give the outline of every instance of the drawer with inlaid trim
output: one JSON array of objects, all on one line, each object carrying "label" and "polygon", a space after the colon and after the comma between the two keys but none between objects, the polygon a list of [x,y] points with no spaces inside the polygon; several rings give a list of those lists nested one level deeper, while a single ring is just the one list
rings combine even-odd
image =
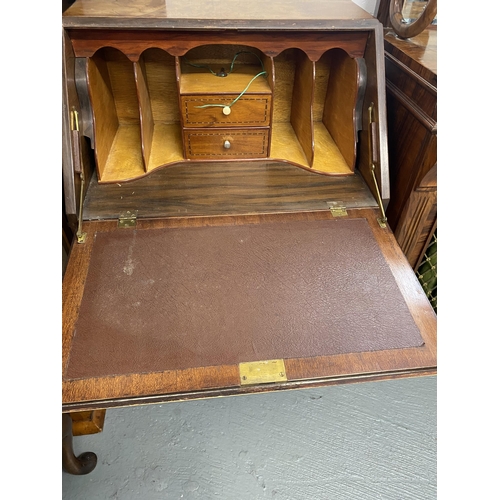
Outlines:
[{"label": "drawer with inlaid trim", "polygon": [[243,96],[234,102],[238,95],[209,95],[197,96],[193,95],[191,96],[181,96],[181,110],[184,127],[224,127],[231,126],[246,127],[269,126],[271,113],[272,100],[271,95],[253,95]]},{"label": "drawer with inlaid trim", "polygon": [[269,128],[235,129],[214,130],[212,129],[184,130],[184,140],[186,155],[186,159],[197,159],[264,158],[268,157],[269,133]]}]

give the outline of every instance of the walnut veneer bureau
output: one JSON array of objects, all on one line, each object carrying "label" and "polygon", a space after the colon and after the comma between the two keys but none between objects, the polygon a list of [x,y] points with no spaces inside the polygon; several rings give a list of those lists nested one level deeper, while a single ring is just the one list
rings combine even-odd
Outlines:
[{"label": "walnut veneer bureau", "polygon": [[436,316],[384,218],[389,196],[383,33],[382,24],[354,4],[345,0],[306,2],[238,2],[124,1],[120,2],[77,0],[63,13],[63,165],[66,212],[77,233],[63,281],[63,317],[62,408],[65,424],[63,454],[67,471],[86,474],[96,465],[91,453],[77,459],[71,452],[71,415],[114,407],[432,374],[436,372]]}]

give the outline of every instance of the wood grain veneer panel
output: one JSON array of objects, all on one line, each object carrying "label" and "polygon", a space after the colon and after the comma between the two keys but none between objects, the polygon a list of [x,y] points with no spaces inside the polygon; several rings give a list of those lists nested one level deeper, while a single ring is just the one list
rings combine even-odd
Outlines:
[{"label": "wood grain veneer panel", "polygon": [[[144,175],[145,170],[142,149],[139,110],[136,81],[133,63],[128,60],[125,56],[115,49],[103,49],[88,61],[89,92],[94,115],[95,139],[95,152],[99,177],[101,181],[122,180]],[[141,92],[146,92],[144,86],[139,82]]]},{"label": "wood grain veneer panel", "polygon": [[[146,382],[150,383],[153,390],[146,395],[122,395],[116,378],[98,380],[100,389],[106,389],[108,396],[104,396],[105,390],[99,390],[103,397],[96,400],[84,399],[90,393],[85,390],[85,382],[95,386],[94,380],[82,380],[63,383],[63,391],[68,396],[67,403],[63,403],[63,411],[68,412],[116,407],[123,407],[170,402],[254,394],[279,391],[304,389],[364,382],[384,381],[405,378],[411,378],[436,375],[436,368],[428,368],[365,373],[295,380],[280,384],[272,384],[239,386],[238,382],[240,378],[238,368],[233,366],[230,367],[216,367],[224,369],[230,383],[224,388],[211,387],[208,383],[205,388],[198,390],[169,392],[164,390],[167,386],[162,384],[165,374],[149,375],[145,380],[139,379],[142,386]],[[138,382],[137,377],[119,377],[120,383],[131,385]],[[206,374],[207,369],[194,370],[189,374],[192,378],[200,373]],[[289,367],[292,360],[288,360],[285,365]]]},{"label": "wood grain veneer panel", "polygon": [[184,163],[159,169],[143,178],[127,183],[98,184],[95,178],[91,179],[84,209],[84,219],[117,219],[122,210],[139,210],[140,217],[162,217],[247,214],[252,213],[303,212],[328,209],[327,201],[342,200],[348,208],[378,206],[361,177],[357,175],[334,177],[316,174],[286,163],[264,161],[246,162],[230,162],[203,162],[190,164]]},{"label": "wood grain veneer panel", "polygon": [[346,161],[341,149],[336,142],[335,142],[323,123],[315,121],[314,126],[315,149],[314,162],[311,168],[315,171],[331,174],[346,174],[348,175],[354,173],[351,167]]},{"label": "wood grain veneer panel", "polygon": [[356,144],[357,140],[355,122],[356,118],[355,114],[359,88],[359,70],[357,60],[350,58],[343,50],[333,49],[329,55],[330,73],[327,91],[325,98],[322,120],[342,154],[350,169],[354,171],[356,156]]},{"label": "wood grain veneer panel", "polygon": [[278,56],[274,58],[275,76],[275,85],[273,97],[273,106],[274,110],[273,123],[290,123],[291,109],[295,75],[296,49],[287,49]]},{"label": "wood grain veneer panel", "polygon": [[150,161],[148,167],[149,172],[164,165],[184,161],[183,150],[182,136],[180,124],[176,123],[170,124],[160,123],[156,123],[154,129],[152,141]]},{"label": "wood grain veneer panel", "polygon": [[[228,129],[184,129],[184,142],[186,146],[186,157],[193,160],[239,159],[264,158],[267,156],[268,148],[269,128],[254,128],[242,129],[238,128]],[[229,149],[224,146],[226,140],[230,145]]]},{"label": "wood grain veneer panel", "polygon": [[430,239],[437,223],[437,189],[431,190],[421,190],[417,188],[410,195],[401,214],[400,224],[395,228],[394,233],[397,240],[402,250],[406,255],[411,266],[416,270],[420,262],[420,258],[426,250]]},{"label": "wood grain veneer panel", "polygon": [[119,182],[124,180],[136,178],[145,175],[141,146],[141,133],[139,124],[130,124],[128,125],[122,125],[117,129],[114,140],[107,159],[104,171],[101,174],[101,181],[106,182]]},{"label": "wood grain veneer panel", "polygon": [[[185,127],[227,127],[231,126],[242,127],[261,127],[270,125],[272,106],[272,97],[268,94],[246,94],[241,97],[237,94],[209,94],[205,95],[195,95],[181,96],[181,107]],[[239,99],[231,106],[229,115],[223,114],[223,107],[231,104],[235,99]]]},{"label": "wood grain veneer panel", "polygon": [[[263,71],[261,65],[235,64],[234,71],[225,77],[218,77],[209,72],[207,68],[193,68],[187,65],[183,65],[180,83],[180,91],[182,95],[189,94],[234,94],[239,95],[247,86],[256,75]],[[268,81],[265,77],[259,77],[252,82],[246,93],[270,94],[271,90]],[[214,71],[219,71],[221,68],[215,67]],[[226,65],[225,70],[229,71],[230,68]]]},{"label": "wood grain veneer panel", "polygon": [[388,133],[387,128],[385,81],[383,49],[383,29],[381,23],[368,37],[364,57],[366,64],[366,86],[362,108],[362,126],[359,137],[357,168],[375,196],[377,191],[373,181],[371,165],[371,159],[368,134],[370,129],[368,108],[374,103],[373,118],[377,132],[377,140],[374,145],[378,161],[375,166],[375,173],[383,203],[386,207],[390,197],[389,164],[387,142]]},{"label": "wood grain veneer panel", "polygon": [[115,49],[110,48],[106,48],[101,51],[106,61],[115,104],[118,121],[122,124],[138,124],[140,119],[139,114],[139,107],[133,62],[128,59],[124,54]]},{"label": "wood grain veneer panel", "polygon": [[[427,122],[431,128],[436,126],[437,116],[437,105],[436,101],[437,95],[437,87],[432,83],[428,81],[415,71],[406,66],[387,51],[385,54],[385,61],[387,82],[401,93],[401,99],[408,103],[412,103],[418,114],[420,114],[423,122]],[[421,71],[436,84],[436,78],[430,78],[427,71]]]},{"label": "wood grain veneer panel", "polygon": [[139,107],[141,132],[141,143],[143,158],[143,162],[147,171],[149,163],[153,138],[154,124],[146,74],[144,60],[141,59],[138,63],[134,63],[134,69],[137,91]]},{"label": "wood grain veneer panel", "polygon": [[275,73],[274,62],[273,58],[263,55],[262,59],[265,71],[266,71],[267,75],[266,77],[268,82],[269,87],[271,90],[271,92],[273,92],[275,87]]},{"label": "wood grain veneer panel", "polygon": [[[274,96],[275,88],[276,75],[275,70],[274,59],[266,56],[264,56],[263,63],[265,69],[267,73],[267,80],[273,96]],[[272,136],[273,136],[273,126],[270,127],[269,136],[267,156],[270,156]],[[273,124],[274,116],[274,103],[270,108],[270,116],[269,118],[271,126]]]},{"label": "wood grain veneer panel", "polygon": [[296,63],[294,84],[292,97],[290,121],[308,161],[309,166],[313,166],[314,156],[314,144],[312,107],[313,105],[314,85],[315,71],[314,63],[301,51],[297,51],[296,54],[297,59]]},{"label": "wood grain veneer panel", "polygon": [[163,50],[152,48],[142,53],[141,58],[144,62],[154,123],[180,123],[180,116],[178,102],[178,96],[176,75],[175,58]]},{"label": "wood grain veneer panel", "polygon": [[331,51],[326,52],[319,60],[315,62],[315,78],[314,87],[313,110],[313,122],[321,122],[323,117],[325,100],[329,82],[331,65],[330,64],[330,59]]},{"label": "wood grain veneer panel", "polygon": [[[404,98],[402,93],[388,81],[387,101],[389,113],[388,129],[389,133],[388,140],[391,163],[392,168],[390,174],[392,194],[387,214],[392,226],[396,228],[400,223],[402,212],[413,190],[418,187],[419,180],[434,167],[437,161],[437,122],[428,116],[418,107],[417,103]],[[436,106],[436,99],[433,104]]]},{"label": "wood grain veneer panel", "polygon": [[400,39],[394,32],[387,32],[385,36],[385,50],[399,60],[407,67],[419,75],[433,86],[437,88],[437,28],[434,26],[430,26],[418,35],[408,40]]},{"label": "wood grain veneer panel", "polygon": [[326,18],[333,19],[357,19],[361,20],[372,19],[369,14],[351,1],[345,0],[320,0],[313,3],[299,3],[293,0],[280,0],[271,3],[263,0],[259,0],[249,3],[243,3],[238,0],[216,0],[206,4],[188,4],[181,0],[170,1],[166,5],[164,0],[121,0],[118,4],[111,0],[78,0],[66,10],[63,17],[68,18],[83,18],[90,17],[107,18],[126,18],[139,26],[144,19],[153,19],[157,20],[166,19],[228,19],[228,13],[232,19],[259,20],[263,19],[292,20],[309,19],[314,20]]},{"label": "wood grain veneer panel", "polygon": [[304,51],[311,60],[318,60],[326,50],[337,47],[341,48],[353,57],[363,57],[367,34],[374,27],[366,25],[362,28],[352,26],[350,31],[332,31],[330,26],[323,30],[314,32],[296,31],[274,32],[266,28],[265,33],[229,31],[220,32],[207,30],[199,30],[192,32],[187,36],[181,31],[175,32],[156,29],[149,31],[146,39],[142,30],[130,29],[126,30],[116,29],[107,31],[101,30],[94,30],[90,33],[85,30],[69,30],[76,57],[90,57],[100,48],[110,46],[115,48],[127,55],[131,61],[137,61],[144,51],[151,48],[158,48],[166,51],[173,56],[183,56],[191,50],[203,45],[215,44],[228,45],[243,45],[256,48],[270,57],[274,57],[291,47],[296,47]]},{"label": "wood grain veneer panel", "polygon": [[147,84],[147,92],[150,104],[153,126],[151,134],[150,156],[145,168],[148,172],[164,165],[184,160],[180,121],[178,89],[176,74],[176,62],[174,57],[159,49],[148,49],[141,56],[140,62],[144,79]]},{"label": "wood grain veneer panel", "polygon": [[390,164],[391,199],[386,212],[388,219],[398,242],[413,268],[417,269],[437,224],[437,50],[437,30],[435,26],[430,26],[420,34],[407,40],[400,40],[388,31],[385,36],[385,56],[388,128],[388,145]]},{"label": "wood grain veneer panel", "polygon": [[270,154],[271,158],[289,161],[292,163],[303,166],[309,166],[309,161],[290,122],[274,122]]},{"label": "wood grain veneer panel", "polygon": [[98,55],[88,60],[87,68],[89,91],[89,95],[92,106],[95,132],[95,151],[98,175],[102,178],[107,160],[116,134],[119,126],[113,94],[106,61]]},{"label": "wood grain veneer panel", "polygon": [[73,107],[79,111],[79,103],[75,78],[75,59],[72,47],[67,33],[63,29],[62,36],[62,124],[62,160],[64,208],[67,215],[72,214],[77,214],[79,186],[76,179],[74,167],[75,161],[71,152],[73,148],[71,129],[71,111]]}]

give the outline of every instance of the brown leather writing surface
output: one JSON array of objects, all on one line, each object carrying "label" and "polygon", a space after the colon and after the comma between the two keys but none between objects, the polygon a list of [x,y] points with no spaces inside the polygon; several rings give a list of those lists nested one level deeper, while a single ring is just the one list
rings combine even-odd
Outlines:
[{"label": "brown leather writing surface", "polygon": [[299,358],[422,346],[423,341],[397,285],[365,219],[293,221],[232,226],[193,227],[138,230],[127,229],[105,233],[97,233],[65,376],[69,379],[203,367],[278,358]]}]

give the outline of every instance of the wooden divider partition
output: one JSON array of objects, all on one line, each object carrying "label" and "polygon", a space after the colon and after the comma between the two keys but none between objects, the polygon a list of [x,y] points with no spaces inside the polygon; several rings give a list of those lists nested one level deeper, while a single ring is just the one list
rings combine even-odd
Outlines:
[{"label": "wooden divider partition", "polygon": [[[299,48],[288,48],[272,58],[255,48],[232,45],[207,45],[193,48],[183,56],[170,55],[165,49],[149,48],[142,52],[137,61],[132,61],[118,49],[104,46],[87,59],[87,68],[89,95],[92,107],[95,132],[95,150],[98,178],[100,182],[117,182],[139,178],[160,167],[185,162],[197,162],[197,158],[187,152],[186,135],[183,131],[183,114],[186,106],[181,99],[186,95],[216,95],[232,101],[245,88],[244,84],[264,68],[267,73],[250,85],[244,96],[270,93],[271,107],[264,139],[269,141],[259,158],[281,160],[315,172],[332,175],[348,175],[353,173],[356,165],[357,136],[358,128],[356,113],[357,105],[363,98],[363,59],[353,57],[341,48],[328,48],[316,62]],[[229,70],[232,55],[241,50],[251,51],[258,55],[263,67],[244,58],[235,61],[235,75],[239,71],[238,89],[224,89],[225,78],[213,77],[208,67],[212,66],[218,71],[221,60],[226,60],[225,67]],[[187,71],[194,71],[197,84],[188,86],[182,83]],[[246,157],[243,149],[237,160],[256,160],[251,154]],[[244,98],[233,106],[244,107]],[[191,60],[196,61],[196,67],[189,66]],[[210,155],[201,159],[210,162]],[[216,127],[215,123],[209,123],[207,127]],[[224,156],[214,156],[219,162]]]}]

